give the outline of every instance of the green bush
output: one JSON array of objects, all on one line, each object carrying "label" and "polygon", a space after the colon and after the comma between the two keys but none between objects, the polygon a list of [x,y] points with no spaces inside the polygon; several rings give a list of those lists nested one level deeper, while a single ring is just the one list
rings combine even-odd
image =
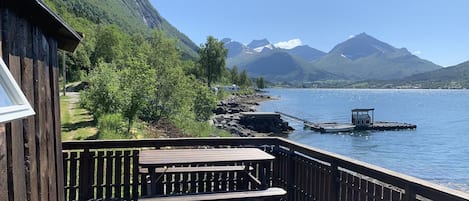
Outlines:
[{"label": "green bush", "polygon": [[124,119],[121,114],[116,113],[118,114],[105,114],[99,117],[98,120],[98,127],[99,131],[98,135],[98,139],[129,139],[130,137],[125,130],[125,125]]},{"label": "green bush", "polygon": [[211,125],[207,121],[203,122],[191,121],[185,121],[183,122],[176,122],[177,127],[182,129],[186,135],[193,137],[231,137],[232,135],[228,132],[227,131],[218,129]]}]

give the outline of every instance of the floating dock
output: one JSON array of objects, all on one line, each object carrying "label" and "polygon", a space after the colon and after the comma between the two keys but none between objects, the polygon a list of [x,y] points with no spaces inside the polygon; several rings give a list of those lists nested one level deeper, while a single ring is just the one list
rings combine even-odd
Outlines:
[{"label": "floating dock", "polygon": [[332,123],[304,123],[305,128],[308,128],[317,131],[325,133],[348,132],[359,130],[377,130],[381,131],[390,130],[395,130],[416,129],[417,127],[418,126],[412,124],[396,122],[384,122],[378,121],[367,127],[356,127],[355,125],[351,124],[331,122]]},{"label": "floating dock", "polygon": [[351,124],[342,124],[334,122],[330,122],[332,123],[304,123],[305,128],[308,128],[314,130],[319,131],[323,133],[329,133],[346,132],[350,132],[354,130],[355,130],[356,126]]},{"label": "floating dock", "polygon": [[372,128],[374,130],[393,130],[410,129],[415,129],[418,127],[415,125],[406,123],[394,122],[389,122],[377,121],[373,123]]},{"label": "floating dock", "polygon": [[276,111],[276,113],[294,120],[299,121],[303,123],[305,128],[311,129],[317,131],[324,133],[328,133],[347,132],[369,130],[378,130],[382,131],[387,130],[396,130],[415,129],[418,127],[413,124],[396,122],[378,121],[374,121],[374,113],[370,117],[369,112],[374,112],[374,109],[353,109],[352,112],[352,124],[345,123],[329,122],[323,123],[319,123],[311,122],[301,118],[281,112]]}]

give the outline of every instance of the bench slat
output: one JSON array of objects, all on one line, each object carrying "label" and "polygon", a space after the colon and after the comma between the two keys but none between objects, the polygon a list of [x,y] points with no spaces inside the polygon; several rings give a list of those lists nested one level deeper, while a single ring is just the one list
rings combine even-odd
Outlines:
[{"label": "bench slat", "polygon": [[[155,169],[156,173],[181,173],[202,172],[228,172],[241,171],[245,170],[245,166],[243,165],[241,166],[209,166],[189,167],[175,167],[161,168],[157,168]],[[140,173],[144,174],[148,174],[148,169],[146,168],[140,168]],[[254,168],[250,167],[250,171]]]},{"label": "bench slat", "polygon": [[253,198],[268,198],[284,196],[287,193],[283,188],[272,187],[265,190],[248,191],[232,192],[225,192],[205,194],[187,195],[181,195],[165,197],[141,198],[138,200],[149,201],[198,201],[202,200],[206,201],[215,200],[235,200],[239,199],[241,200]]}]

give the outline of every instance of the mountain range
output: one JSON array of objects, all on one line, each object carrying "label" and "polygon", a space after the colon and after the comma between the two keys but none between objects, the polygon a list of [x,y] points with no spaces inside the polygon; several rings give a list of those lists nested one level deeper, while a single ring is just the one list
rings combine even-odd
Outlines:
[{"label": "mountain range", "polygon": [[[232,66],[236,65],[240,69],[246,69],[247,72],[255,76],[262,76],[268,78],[275,78],[275,81],[301,82],[336,79],[341,80],[384,80],[399,79],[420,73],[428,72],[442,68],[442,67],[431,62],[420,58],[414,55],[404,48],[396,48],[365,33],[361,33],[343,42],[338,44],[330,51],[326,53],[306,45],[301,45],[288,49],[279,47],[271,43],[265,39],[253,41],[247,45],[228,39],[223,39],[225,46],[229,51],[227,65]],[[291,73],[301,76],[293,76]],[[311,74],[317,75],[319,76],[311,76]],[[319,75],[325,75],[321,78]]]},{"label": "mountain range", "polygon": [[[408,84],[418,86],[426,86],[431,88],[446,87],[464,87],[469,88],[469,61],[452,67],[444,68],[414,55],[404,48],[396,48],[365,33],[361,33],[338,44],[327,53],[307,45],[303,45],[299,39],[273,44],[266,39],[254,40],[247,45],[228,38],[222,40],[228,50],[227,67],[237,65],[240,70],[246,69],[251,77],[257,77],[262,76],[268,80],[275,82],[302,83],[313,83],[317,81],[327,83],[331,82],[354,83],[370,83],[374,80],[378,87],[386,85],[397,86]],[[76,0],[72,1],[54,0],[45,0],[56,12],[63,15],[67,18],[73,18],[72,22],[81,18],[87,19],[97,24],[113,24],[130,34],[141,34],[148,36],[154,28],[161,30],[171,37],[177,39],[177,45],[185,58],[194,59],[198,57],[197,51],[198,47],[185,34],[180,32],[166,20],[148,0]]]}]

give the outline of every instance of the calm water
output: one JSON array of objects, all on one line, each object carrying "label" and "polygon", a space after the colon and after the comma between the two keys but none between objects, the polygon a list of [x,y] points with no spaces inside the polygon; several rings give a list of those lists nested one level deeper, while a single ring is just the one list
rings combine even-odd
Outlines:
[{"label": "calm water", "polygon": [[280,111],[315,122],[350,122],[352,108],[375,108],[375,119],[379,121],[394,121],[411,123],[417,125],[417,130],[365,132],[342,134],[323,134],[309,130],[304,130],[301,123],[289,120],[290,125],[297,130],[287,138],[295,141],[325,150],[337,153],[383,167],[464,191],[469,192],[469,90],[392,90],[316,89],[268,89],[269,94],[280,99],[262,103],[259,108],[260,111]]}]

